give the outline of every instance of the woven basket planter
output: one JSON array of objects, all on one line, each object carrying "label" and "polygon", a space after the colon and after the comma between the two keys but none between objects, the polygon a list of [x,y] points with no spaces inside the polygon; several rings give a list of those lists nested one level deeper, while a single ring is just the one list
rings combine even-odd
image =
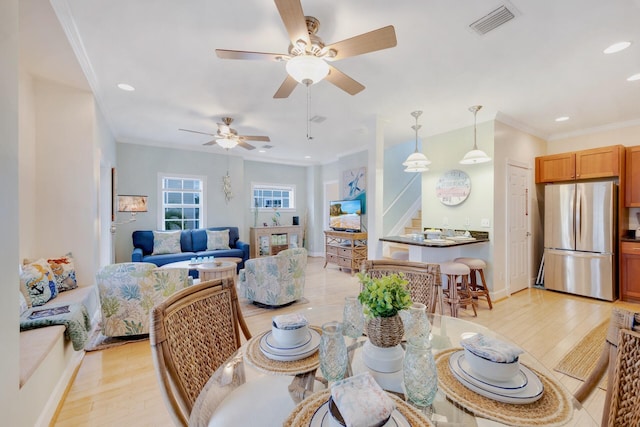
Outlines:
[{"label": "woven basket planter", "polygon": [[401,342],[404,332],[404,328],[403,323],[399,315],[388,317],[375,317],[367,320],[365,327],[367,335],[370,341],[374,346],[384,348],[397,346]]}]

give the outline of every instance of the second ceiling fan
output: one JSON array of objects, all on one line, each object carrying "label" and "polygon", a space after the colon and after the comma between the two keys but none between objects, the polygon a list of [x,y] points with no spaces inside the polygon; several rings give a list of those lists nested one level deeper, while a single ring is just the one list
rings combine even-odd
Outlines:
[{"label": "second ceiling fan", "polygon": [[287,98],[299,82],[308,86],[318,82],[325,78],[331,83],[350,94],[354,95],[365,89],[363,85],[340,71],[328,63],[334,61],[396,46],[397,42],[394,27],[390,25],[335,43],[327,45],[316,35],[320,23],[316,18],[304,15],[300,0],[274,0],[291,42],[287,54],[283,54],[217,49],[216,54],[223,59],[263,60],[278,62],[287,62],[286,67],[288,75],[280,87],[275,93],[274,98]]},{"label": "second ceiling fan", "polygon": [[217,123],[218,129],[215,134],[187,129],[178,129],[182,131],[206,135],[215,137],[214,139],[202,145],[212,145],[216,144],[226,149],[230,149],[238,145],[248,150],[252,150],[256,148],[252,145],[247,143],[246,140],[270,142],[270,138],[267,136],[256,136],[238,135],[237,131],[229,126],[234,120],[230,117],[222,117],[222,123]]}]

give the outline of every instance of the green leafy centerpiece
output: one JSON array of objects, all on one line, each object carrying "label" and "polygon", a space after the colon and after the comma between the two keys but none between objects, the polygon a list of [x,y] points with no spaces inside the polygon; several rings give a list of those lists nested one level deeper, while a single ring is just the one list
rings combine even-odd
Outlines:
[{"label": "green leafy centerpiece", "polygon": [[402,274],[395,274],[373,277],[366,273],[357,274],[363,288],[358,297],[364,309],[364,313],[367,317],[365,328],[368,338],[374,346],[383,348],[396,346],[401,342],[404,331],[403,324],[398,312],[409,307],[412,303],[409,291],[407,287],[408,282]]}]

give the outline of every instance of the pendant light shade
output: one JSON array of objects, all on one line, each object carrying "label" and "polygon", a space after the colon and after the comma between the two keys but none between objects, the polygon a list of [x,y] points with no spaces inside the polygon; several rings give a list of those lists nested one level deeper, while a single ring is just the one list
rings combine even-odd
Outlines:
[{"label": "pendant light shade", "polygon": [[473,164],[489,162],[491,159],[486,153],[478,149],[477,145],[476,128],[476,119],[477,113],[483,106],[477,105],[469,108],[469,112],[470,111],[474,113],[474,128],[473,135],[474,142],[473,149],[467,153],[459,163],[462,164]]},{"label": "pendant light shade", "polygon": [[325,78],[329,72],[329,65],[321,58],[311,55],[306,54],[293,57],[286,62],[286,69],[288,74],[300,83],[307,85],[315,84]]},{"label": "pendant light shade", "polygon": [[418,131],[421,127],[421,125],[418,125],[418,118],[422,113],[422,111],[415,111],[410,114],[415,118],[416,124],[411,128],[415,130],[415,151],[411,154],[408,157],[402,165],[406,167],[404,170],[406,172],[421,172],[428,171],[428,166],[431,162],[423,153],[418,152]]}]

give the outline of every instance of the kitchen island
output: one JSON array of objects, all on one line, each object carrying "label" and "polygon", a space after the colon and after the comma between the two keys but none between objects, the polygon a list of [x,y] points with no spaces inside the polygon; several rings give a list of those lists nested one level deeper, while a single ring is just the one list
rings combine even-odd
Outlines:
[{"label": "kitchen island", "polygon": [[378,240],[380,245],[384,242],[403,244],[408,245],[409,257],[409,261],[426,262],[433,262],[437,263],[451,261],[458,257],[473,257],[485,259],[487,251],[485,248],[489,240],[488,233],[479,232],[477,233],[471,233],[473,237],[455,236],[439,239],[425,239],[420,235],[404,235],[383,237]]}]

